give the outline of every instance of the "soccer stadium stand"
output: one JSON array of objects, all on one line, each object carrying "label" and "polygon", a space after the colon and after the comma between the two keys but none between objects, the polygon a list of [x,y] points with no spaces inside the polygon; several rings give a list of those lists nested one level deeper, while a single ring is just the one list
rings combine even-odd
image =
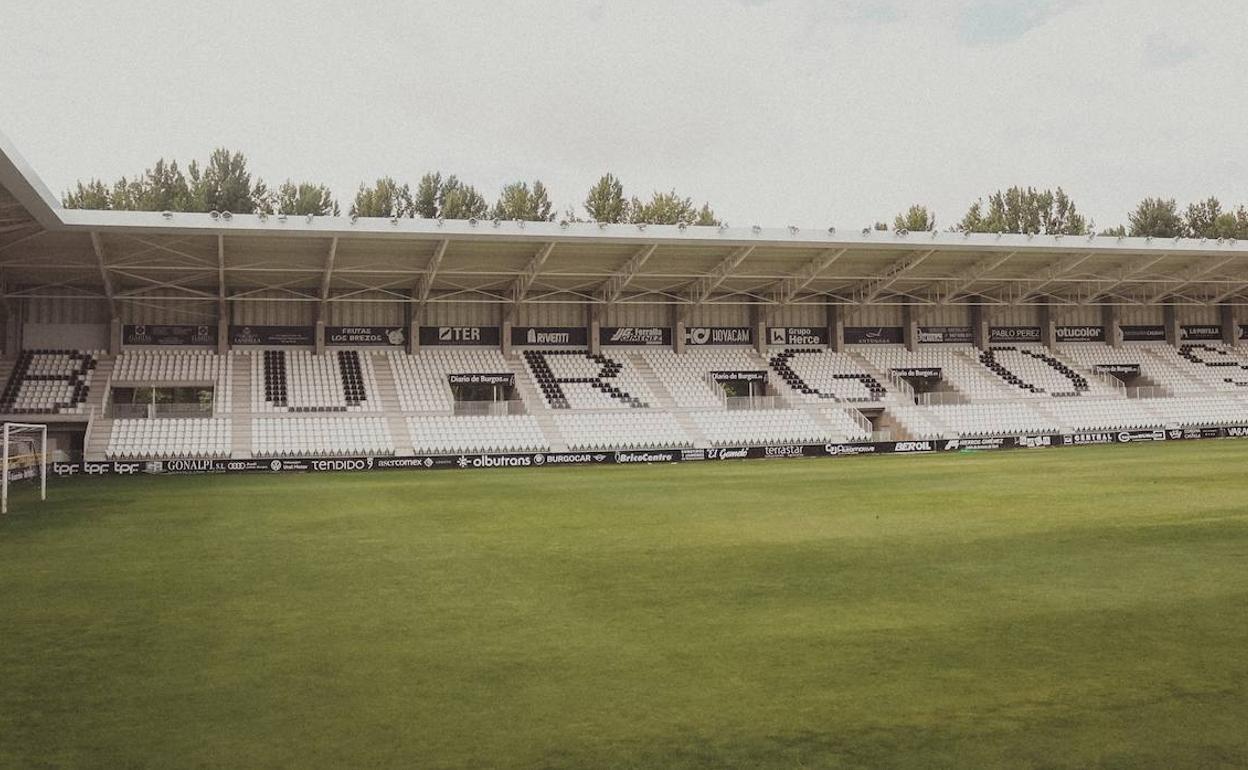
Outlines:
[{"label": "soccer stadium stand", "polygon": [[712,449],[826,446],[840,454],[883,445],[926,451],[946,439],[988,439],[955,446],[976,449],[1010,437],[1023,445],[1247,435],[1248,424],[1248,247],[1233,241],[931,232],[777,229],[558,222],[509,222],[64,210],[0,136],[0,247],[4,254],[0,412],[16,421],[45,423],[57,457],[96,462],[198,460],[266,466],[289,459],[387,457],[390,466],[458,455],[667,450],[661,457],[708,459]]}]

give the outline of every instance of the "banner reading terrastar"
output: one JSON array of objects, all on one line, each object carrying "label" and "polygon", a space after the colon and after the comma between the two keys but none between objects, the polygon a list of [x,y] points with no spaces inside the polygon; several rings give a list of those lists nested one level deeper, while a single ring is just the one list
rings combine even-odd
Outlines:
[{"label": "banner reading terrastar", "polygon": [[844,343],[855,345],[880,344],[901,344],[904,339],[902,327],[844,327]]},{"label": "banner reading terrastar", "polygon": [[828,331],[826,327],[768,327],[768,344],[784,346],[815,346],[828,344]]},{"label": "banner reading terrastar", "polygon": [[511,333],[511,344],[518,346],[567,346],[584,347],[588,346],[588,333],[586,327],[513,327]]},{"label": "banner reading terrastar", "polygon": [[315,326],[254,326],[240,325],[229,327],[230,344],[236,346],[315,346]]},{"label": "banner reading terrastar", "polygon": [[122,344],[137,346],[216,346],[218,336],[216,324],[206,325],[157,325],[129,324],[123,326]]},{"label": "banner reading terrastar", "polygon": [[440,326],[436,327],[419,327],[419,341],[421,346],[500,346],[500,331],[498,327],[462,326]]},{"label": "banner reading terrastar", "polygon": [[672,329],[664,327],[600,327],[599,332],[599,341],[601,345],[646,346],[670,346],[672,342]]},{"label": "banner reading terrastar", "polygon": [[324,328],[325,344],[331,346],[339,345],[362,346],[403,346],[406,341],[406,331],[401,327],[379,326],[360,326],[354,327],[328,326]]}]

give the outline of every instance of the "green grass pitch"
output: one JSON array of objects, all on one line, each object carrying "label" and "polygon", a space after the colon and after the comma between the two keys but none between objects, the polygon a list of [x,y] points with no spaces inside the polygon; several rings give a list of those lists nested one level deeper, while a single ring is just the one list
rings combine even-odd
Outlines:
[{"label": "green grass pitch", "polygon": [[76,479],[52,483],[50,502],[37,506],[26,487],[0,525],[0,766],[129,768],[410,767],[686,768],[953,767],[1234,767],[1248,764],[1248,442],[1218,441],[1001,453],[524,470],[281,476]]}]

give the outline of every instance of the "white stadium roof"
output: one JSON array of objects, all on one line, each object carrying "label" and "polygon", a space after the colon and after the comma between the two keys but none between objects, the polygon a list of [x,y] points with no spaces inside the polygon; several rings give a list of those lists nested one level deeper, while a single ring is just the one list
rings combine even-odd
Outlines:
[{"label": "white stadium roof", "polygon": [[1248,242],[1206,240],[878,231],[841,227],[827,229],[651,226],[575,223],[459,221],[66,210],[0,134],[0,283],[5,301],[32,295],[103,299],[351,302],[634,303],[693,307],[700,304],[759,304],[766,306],[813,304],[1002,305],[1047,302],[1058,304],[1248,304]]}]

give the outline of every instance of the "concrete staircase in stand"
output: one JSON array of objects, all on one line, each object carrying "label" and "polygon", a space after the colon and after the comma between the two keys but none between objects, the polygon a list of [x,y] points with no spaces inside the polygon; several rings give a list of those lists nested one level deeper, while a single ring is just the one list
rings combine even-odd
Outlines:
[{"label": "concrete staircase in stand", "polygon": [[383,410],[395,449],[395,454],[401,456],[414,454],[414,449],[405,417],[401,410],[397,390],[396,379],[389,355],[378,354],[370,356],[377,392],[373,396]]},{"label": "concrete staircase in stand", "polygon": [[552,411],[546,408],[544,400],[529,376],[527,368],[519,355],[513,353],[508,359],[509,371],[515,375],[516,389],[524,403],[528,413],[534,417],[553,452],[568,452],[567,443],[555,424]]},{"label": "concrete staircase in stand", "polygon": [[231,459],[243,459],[252,457],[252,413],[253,407],[251,389],[251,356],[231,353],[234,356],[231,389],[232,410],[231,419]]}]

